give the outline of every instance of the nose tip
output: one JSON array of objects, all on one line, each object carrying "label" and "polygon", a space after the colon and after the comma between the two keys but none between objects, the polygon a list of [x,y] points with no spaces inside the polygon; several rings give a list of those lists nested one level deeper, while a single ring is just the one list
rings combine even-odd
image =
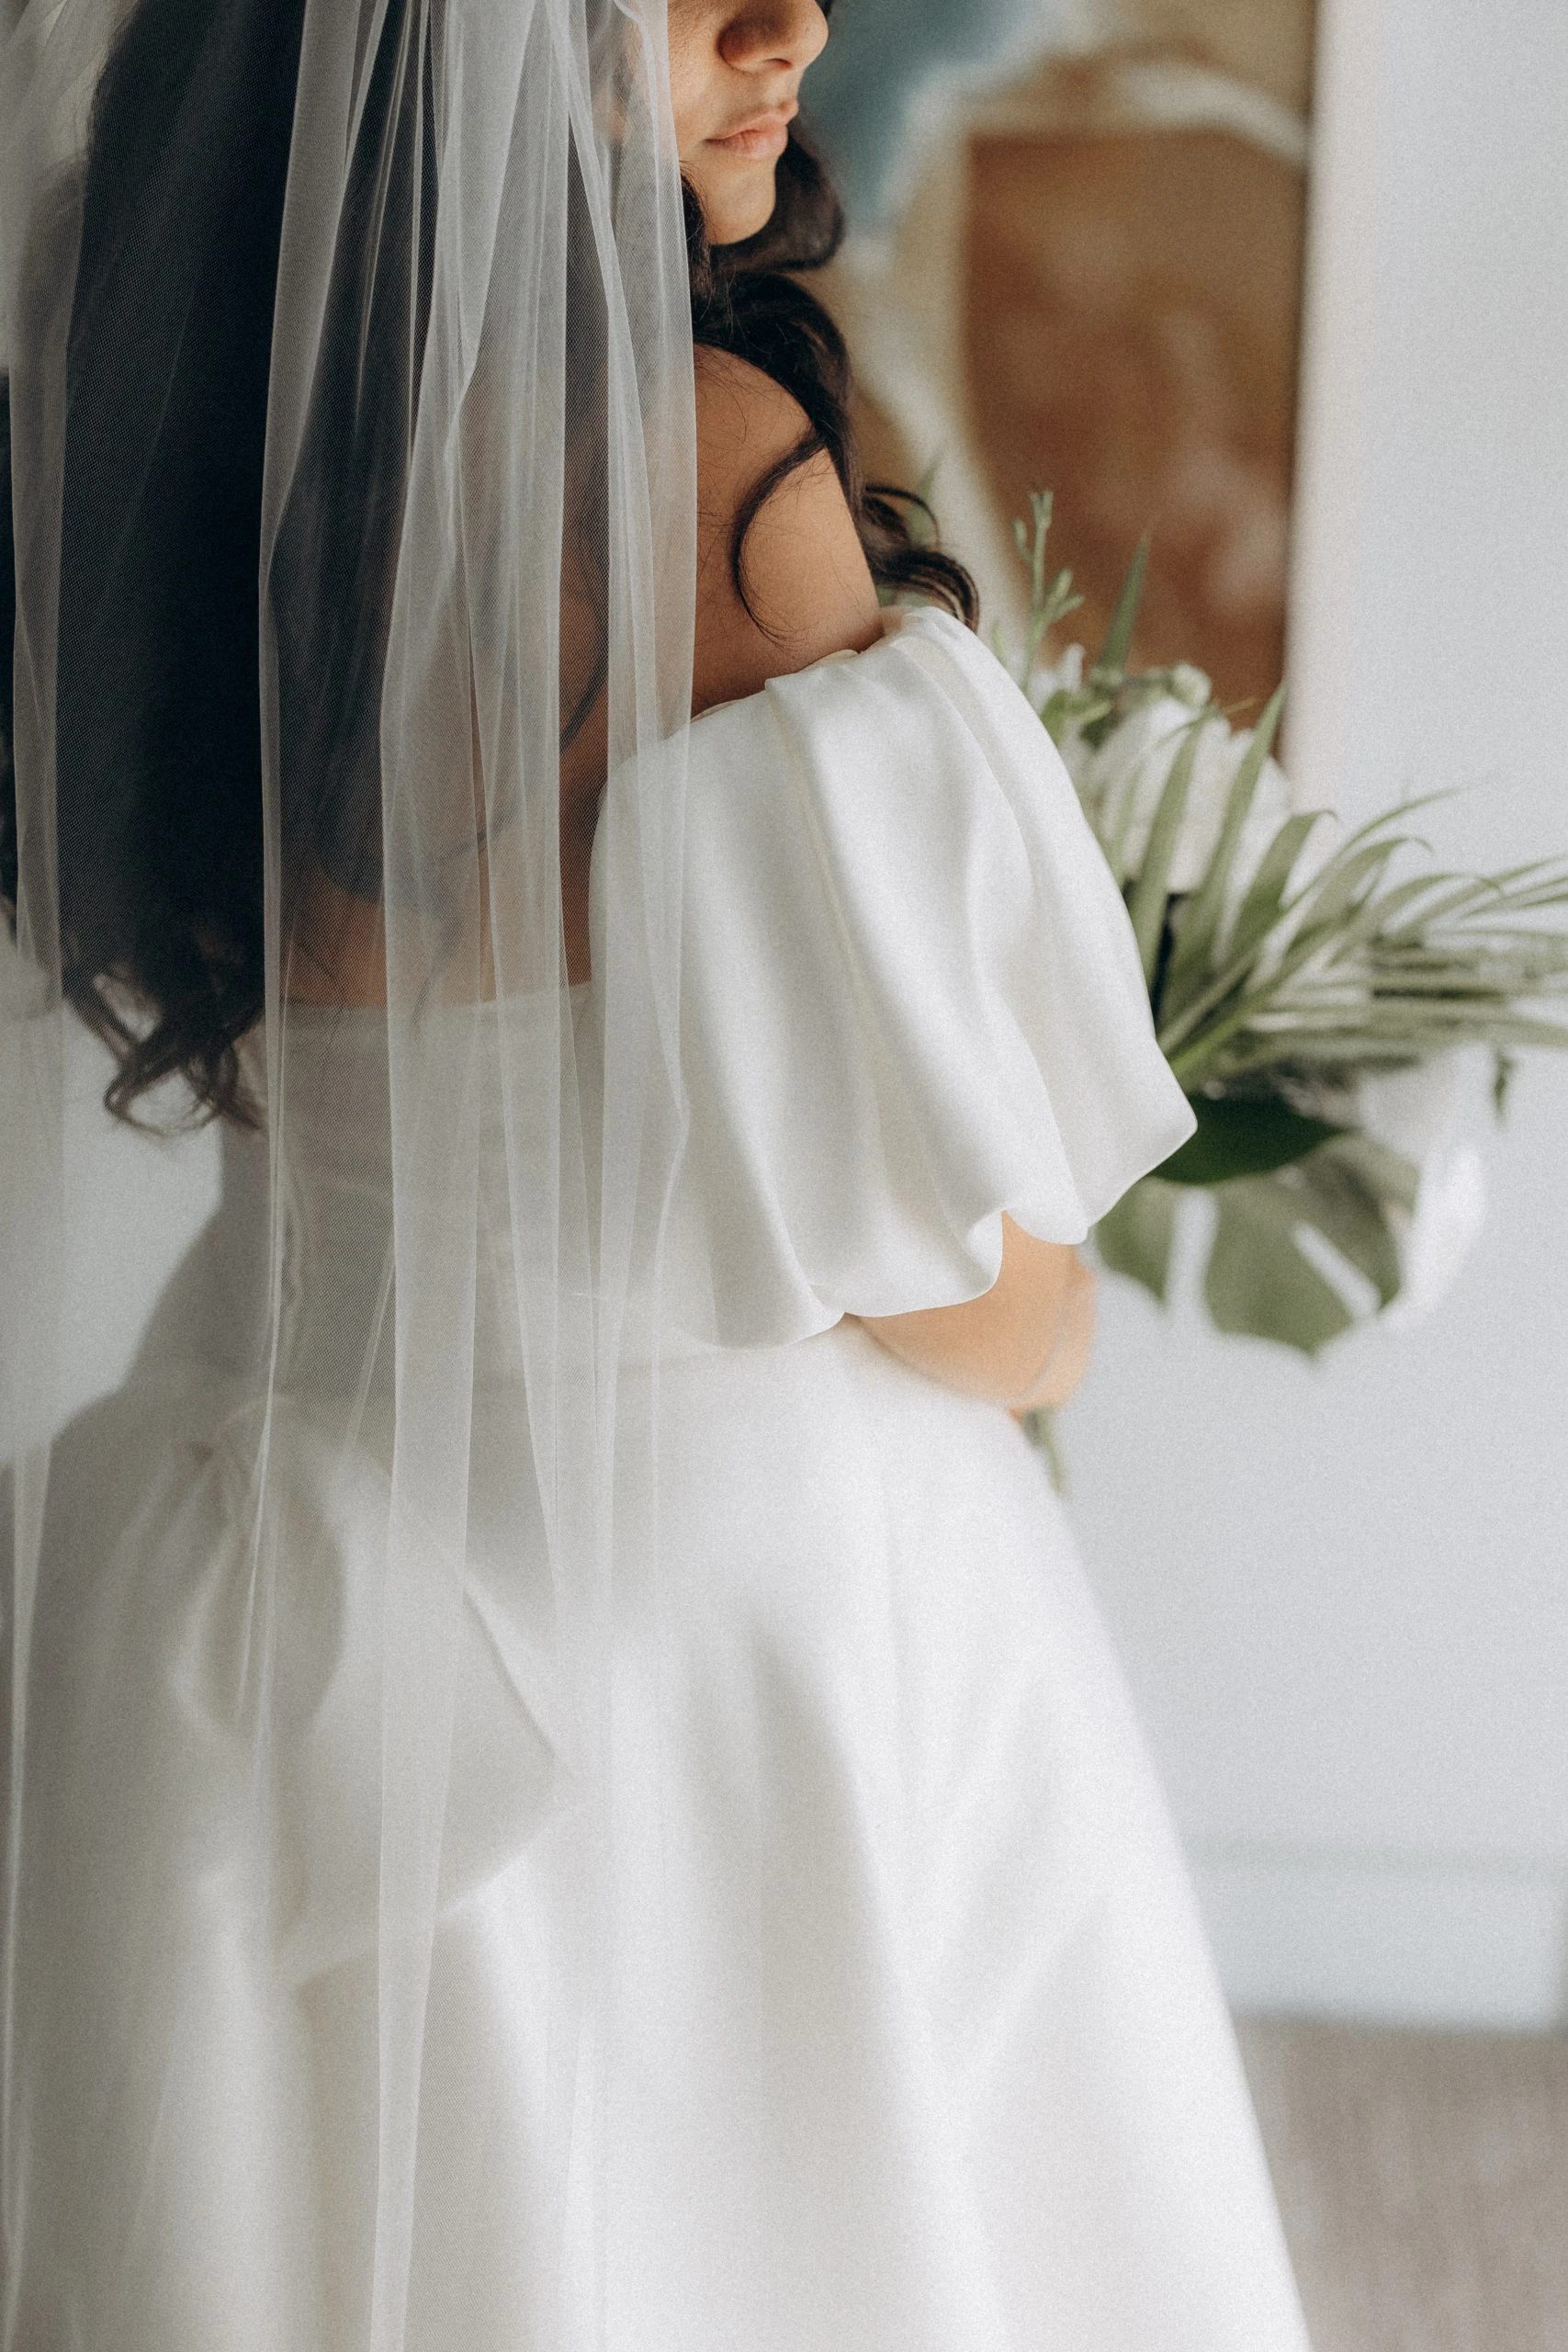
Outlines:
[{"label": "nose tip", "polygon": [[828,40],[829,28],[827,13],[817,0],[807,0],[804,11],[806,52],[802,62],[802,70],[822,53]]},{"label": "nose tip", "polygon": [[772,0],[772,4],[740,10],[721,40],[720,48],[727,62],[734,66],[761,67],[783,64],[799,74],[820,55],[829,37],[828,17],[818,0]]}]

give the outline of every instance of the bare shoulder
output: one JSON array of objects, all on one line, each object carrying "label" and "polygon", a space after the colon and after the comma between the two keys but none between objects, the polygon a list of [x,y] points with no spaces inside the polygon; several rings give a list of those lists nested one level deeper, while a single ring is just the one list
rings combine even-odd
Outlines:
[{"label": "bare shoulder", "polygon": [[876,593],[855,526],[830,459],[821,452],[790,473],[760,511],[745,539],[745,600],[737,590],[730,560],[736,520],[753,486],[795,447],[808,427],[805,413],[790,393],[760,369],[730,355],[705,349],[697,353],[698,550],[694,709],[756,692],[772,677],[788,673],[838,650],[865,649],[881,634]]}]

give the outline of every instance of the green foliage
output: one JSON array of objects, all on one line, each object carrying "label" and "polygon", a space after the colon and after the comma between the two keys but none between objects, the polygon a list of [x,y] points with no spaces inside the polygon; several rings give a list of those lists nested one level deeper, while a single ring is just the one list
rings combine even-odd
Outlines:
[{"label": "green foliage", "polygon": [[1082,605],[1083,598],[1074,594],[1071,570],[1062,570],[1048,578],[1045,570],[1045,549],[1054,507],[1053,493],[1047,492],[1031,493],[1032,524],[1015,517],[1013,528],[1016,546],[1031,574],[1031,599],[1028,649],[1025,662],[1025,674],[1032,674],[1050,629]]},{"label": "green foliage", "polygon": [[[1364,1075],[1413,1067],[1457,1046],[1486,1046],[1495,1054],[1499,1117],[1517,1050],[1568,1046],[1568,1023],[1552,1016],[1568,989],[1568,931],[1533,920],[1568,906],[1568,859],[1545,859],[1487,876],[1407,868],[1424,846],[1404,821],[1433,795],[1389,809],[1325,854],[1298,881],[1325,812],[1295,812],[1280,822],[1250,876],[1236,872],[1242,846],[1280,723],[1282,690],[1271,697],[1231,776],[1213,853],[1193,889],[1171,890],[1203,731],[1224,721],[1203,676],[1187,664],[1134,670],[1131,657],[1150,546],[1146,536],[1135,553],[1099,656],[1077,683],[1054,684],[1034,707],[1058,746],[1099,750],[1135,710],[1168,695],[1192,709],[1191,720],[1172,731],[1170,761],[1137,870],[1125,874],[1125,893],[1159,1042],[1195,1109],[1198,1131],[1157,1172],[1134,1187],[1095,1229],[1102,1261],[1166,1298],[1180,1193],[1202,1188],[1215,1202],[1202,1293],[1218,1329],[1273,1339],[1313,1354],[1360,1318],[1357,1296],[1388,1305],[1401,1285],[1400,1238],[1416,1203],[1416,1170],[1358,1130],[1355,1083]],[[1047,571],[1051,497],[1037,493],[1014,534],[1031,579],[1031,615],[1020,684],[1032,691],[1050,631],[1076,605],[1070,572]],[[1114,872],[1126,872],[1122,843],[1100,837]]]},{"label": "green foliage", "polygon": [[1170,876],[1181,831],[1206,714],[1201,712],[1184,729],[1156,807],[1142,865],[1133,883],[1127,904],[1147,987],[1156,995],[1156,976],[1168,917]]},{"label": "green foliage", "polygon": [[[1359,1288],[1386,1306],[1398,1293],[1401,1276],[1394,1219],[1414,1210],[1417,1173],[1408,1161],[1361,1135],[1332,1134],[1302,1155],[1252,1173],[1221,1176],[1203,1184],[1213,1201],[1214,1220],[1202,1276],[1204,1302],[1216,1327],[1224,1332],[1274,1340],[1313,1355],[1359,1319],[1354,1298]],[[1167,1299],[1180,1190],[1163,1172],[1136,1183],[1095,1230],[1096,1249],[1107,1268],[1138,1281],[1163,1303]]]},{"label": "green foliage", "polygon": [[1136,620],[1145,580],[1147,562],[1152,542],[1150,533],[1144,533],[1120,593],[1106,639],[1095,668],[1103,680],[1121,679],[1126,673]]},{"label": "green foliage", "polygon": [[1198,1123],[1195,1134],[1161,1166],[1160,1175],[1168,1184],[1206,1188],[1235,1178],[1267,1174],[1300,1159],[1347,1130],[1345,1126],[1300,1113],[1280,1094],[1264,1093],[1251,1096],[1201,1095],[1190,1099]]},{"label": "green foliage", "polygon": [[1216,1222],[1203,1284],[1205,1301],[1215,1325],[1222,1331],[1281,1340],[1312,1355],[1359,1319],[1343,1289],[1328,1278],[1317,1258],[1303,1246],[1303,1234],[1315,1235],[1332,1263],[1336,1258],[1369,1282],[1380,1306],[1388,1306],[1400,1290],[1401,1271],[1390,1209],[1414,1209],[1416,1171],[1407,1162],[1362,1137],[1350,1136],[1322,1146],[1309,1156],[1266,1175],[1235,1179],[1215,1187]]},{"label": "green foliage", "polygon": [[1095,1227],[1095,1241],[1100,1257],[1109,1268],[1144,1284],[1162,1304],[1166,1302],[1176,1229],[1177,1191],[1157,1177],[1150,1177],[1134,1185]]},{"label": "green foliage", "polygon": [[1056,1435],[1054,1413],[1042,1408],[1019,1415],[1021,1426],[1043,1457],[1053,1487],[1059,1495],[1066,1496],[1069,1490],[1066,1461]]},{"label": "green foliage", "polygon": [[1175,1010],[1188,989],[1213,968],[1224,911],[1243,831],[1276,737],[1283,702],[1283,688],[1279,689],[1268,706],[1230,785],[1219,838],[1202,883],[1185,903],[1164,990],[1165,1001]]},{"label": "green foliage", "polygon": [[1203,1281],[1203,1297],[1215,1328],[1227,1334],[1288,1338],[1289,1344],[1310,1355],[1351,1327],[1356,1317],[1344,1297],[1301,1250],[1292,1204],[1280,1187],[1265,1179],[1244,1179],[1224,1188],[1217,1202],[1215,1228]]}]

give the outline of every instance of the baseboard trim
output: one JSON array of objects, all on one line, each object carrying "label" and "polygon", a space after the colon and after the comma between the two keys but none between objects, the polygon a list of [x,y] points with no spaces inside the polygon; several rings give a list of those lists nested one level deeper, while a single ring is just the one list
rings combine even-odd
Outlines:
[{"label": "baseboard trim", "polygon": [[1385,2023],[1499,2030],[1546,2030],[1568,2023],[1568,1871],[1438,1858],[1359,1857],[1297,1849],[1236,1849],[1199,1846],[1191,1855],[1193,1874],[1223,1984],[1234,2007],[1242,2011],[1283,2013]]}]

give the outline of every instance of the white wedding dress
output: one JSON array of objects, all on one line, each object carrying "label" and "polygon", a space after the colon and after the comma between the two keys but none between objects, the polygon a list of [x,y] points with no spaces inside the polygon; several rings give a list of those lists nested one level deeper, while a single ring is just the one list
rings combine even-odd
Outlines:
[{"label": "white wedding dress", "polygon": [[[693,1133],[671,1217],[668,1295],[687,1339],[662,1374],[660,1566],[626,1637],[660,1645],[659,1939],[624,1972],[647,1987],[647,2065],[620,2110],[604,2326],[624,2352],[1303,2352],[1304,2335],[1242,2077],[1173,1837],[1056,1498],[1014,1421],[901,1368],[851,1318],[971,1297],[995,1278],[1003,1209],[1038,1234],[1072,1240],[1189,1131],[1190,1114],[1155,1045],[1125,912],[1042,729],[992,656],[953,621],[920,613],[865,655],[839,657],[701,718],[691,731],[682,1041]],[[372,1300],[386,1266],[389,1173],[380,1017],[322,1012],[296,1020],[282,1340],[270,1442],[288,1580],[276,1855],[249,1850],[243,1759],[226,1714],[243,1622],[266,1208],[265,1142],[227,1132],[223,1203],[168,1292],[130,1381],[71,1428],[55,1452],[28,1740],[29,1892],[17,1951],[17,2064],[32,2216],[15,2292],[27,2352],[360,2352],[375,2187],[377,1616],[389,1406],[378,1366],[346,1460],[345,1279]],[[542,1990],[563,1954],[552,1770],[550,1630],[532,1567],[538,1507],[513,1451],[483,1434],[518,1374],[502,1215],[478,1304],[482,1366],[457,1740],[426,2041],[409,2343],[415,2352],[563,2352],[542,2284],[560,2222],[537,2194],[549,2086]],[[331,1084],[310,1102],[311,1036],[331,1041]]]}]

